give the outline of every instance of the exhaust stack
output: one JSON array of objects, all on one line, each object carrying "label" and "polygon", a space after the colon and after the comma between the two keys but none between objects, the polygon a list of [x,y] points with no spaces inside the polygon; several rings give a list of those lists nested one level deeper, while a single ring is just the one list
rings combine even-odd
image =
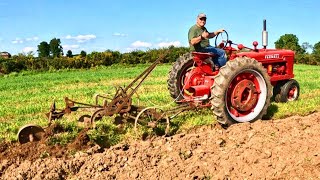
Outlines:
[{"label": "exhaust stack", "polygon": [[266,30],[266,21],[264,18],[263,22],[263,26],[262,37],[262,44],[264,48],[265,50],[268,44],[268,32]]}]

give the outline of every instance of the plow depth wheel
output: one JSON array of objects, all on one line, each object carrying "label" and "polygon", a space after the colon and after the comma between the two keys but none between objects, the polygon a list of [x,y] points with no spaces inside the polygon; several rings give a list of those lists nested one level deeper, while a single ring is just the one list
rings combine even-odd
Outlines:
[{"label": "plow depth wheel", "polygon": [[221,124],[230,125],[237,122],[251,122],[261,118],[267,113],[267,109],[270,104],[270,99],[272,95],[270,79],[265,69],[262,64],[253,59],[245,57],[240,57],[228,62],[225,66],[220,69],[219,74],[215,78],[214,84],[211,89],[212,98],[211,103],[214,114],[217,115],[217,119]]},{"label": "plow depth wheel", "polygon": [[152,107],[147,107],[139,112],[135,120],[134,128],[137,133],[139,127],[139,129],[148,128],[152,128],[152,131],[157,135],[166,135],[169,133],[170,123],[169,118],[163,110],[158,108]]},{"label": "plow depth wheel", "polygon": [[44,133],[44,129],[41,127],[37,125],[35,125],[29,124],[31,125],[26,125],[20,128],[18,134],[17,133],[17,138],[20,144],[23,144],[28,142],[32,142],[39,141],[41,140]]}]

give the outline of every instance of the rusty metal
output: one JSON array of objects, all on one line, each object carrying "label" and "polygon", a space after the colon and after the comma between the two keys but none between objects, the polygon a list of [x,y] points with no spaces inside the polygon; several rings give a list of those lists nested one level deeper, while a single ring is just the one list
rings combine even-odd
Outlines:
[{"label": "rusty metal", "polygon": [[44,133],[44,129],[41,127],[37,125],[32,124],[28,124],[20,128],[17,135],[18,142],[22,144],[29,142],[41,141],[39,140],[41,140]]},{"label": "rusty metal", "polygon": [[138,114],[135,119],[134,128],[135,131],[137,132],[138,125],[146,126],[152,128],[152,129],[156,129],[160,124],[164,124],[165,128],[165,134],[163,135],[167,135],[169,132],[170,124],[170,120],[166,112],[159,108],[155,107],[149,107],[142,109]]},{"label": "rusty metal", "polygon": [[[54,120],[62,118],[66,114],[68,114],[79,109],[90,109],[94,110],[93,114],[92,114],[90,122],[91,124],[96,120],[104,116],[111,116],[119,114],[127,118],[127,117],[132,118],[136,116],[138,109],[143,109],[144,107],[138,108],[132,105],[132,97],[137,91],[137,90],[148,76],[160,62],[164,58],[166,54],[164,54],[159,58],[149,67],[145,70],[131,82],[128,86],[124,87],[116,87],[116,91],[113,97],[111,98],[101,95],[96,95],[95,100],[95,104],[90,104],[79,102],[72,100],[67,97],[64,99],[65,103],[65,108],[61,110],[56,108],[55,100],[50,108],[50,111],[46,114],[49,120],[49,124]],[[99,105],[99,99],[103,99],[102,105]]]},{"label": "rusty metal", "polygon": [[[126,122],[130,120],[134,122],[135,131],[139,125],[155,129],[161,124],[165,129],[165,135],[168,134],[170,126],[170,120],[182,112],[198,108],[206,108],[207,106],[199,101],[189,101],[181,102],[178,106],[165,111],[157,107],[149,107],[137,106],[132,104],[132,97],[137,91],[143,82],[160,62],[166,54],[164,54],[138,76],[126,87],[117,87],[113,97],[96,94],[95,99],[95,104],[88,104],[69,99],[68,97],[64,97],[65,109],[57,109],[55,99],[53,102],[48,113],[46,113],[49,123],[49,127],[53,120],[62,118],[65,114],[69,114],[80,109],[84,109],[93,112],[92,115],[83,115],[79,118],[79,122],[83,122],[87,125],[92,127],[95,121],[99,120],[104,116],[111,116],[116,115],[122,120]],[[27,125],[19,129],[18,139],[21,144],[34,141],[38,141],[43,137],[41,136],[44,132],[44,129],[36,125]],[[102,105],[98,103],[102,101]]]}]

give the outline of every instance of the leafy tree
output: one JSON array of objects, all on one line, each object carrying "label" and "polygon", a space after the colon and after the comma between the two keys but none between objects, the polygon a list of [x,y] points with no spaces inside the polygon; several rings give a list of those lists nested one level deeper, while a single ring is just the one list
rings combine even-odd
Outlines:
[{"label": "leafy tree", "polygon": [[301,48],[302,46],[302,50],[303,48],[306,53],[308,49],[313,49],[313,47],[310,43],[306,42],[304,42],[303,44],[302,42]]},{"label": "leafy tree", "polygon": [[83,49],[80,53],[80,56],[83,58],[87,56],[87,54]]},{"label": "leafy tree", "polygon": [[41,57],[49,57],[50,53],[50,48],[49,44],[45,41],[41,42],[37,47],[38,47],[37,53],[38,51],[38,56]]},{"label": "leafy tree", "polygon": [[63,48],[62,48],[60,39],[54,38],[50,41],[50,51],[52,55],[52,57],[60,57],[63,53]]},{"label": "leafy tree", "polygon": [[73,55],[71,50],[68,50],[66,56],[68,57],[72,57]]},{"label": "leafy tree", "polygon": [[313,47],[313,52],[312,53],[319,56],[320,54],[320,41],[316,43]]},{"label": "leafy tree", "polygon": [[298,54],[302,54],[306,52],[305,51],[299,44],[299,40],[296,35],[292,34],[284,34],[286,35],[282,35],[275,43],[275,47],[278,49],[289,49],[294,51]]}]

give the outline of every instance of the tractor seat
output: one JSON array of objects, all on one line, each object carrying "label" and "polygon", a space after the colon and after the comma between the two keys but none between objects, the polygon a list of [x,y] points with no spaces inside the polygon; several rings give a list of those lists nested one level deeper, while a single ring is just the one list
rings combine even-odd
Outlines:
[{"label": "tractor seat", "polygon": [[192,52],[192,55],[198,57],[200,59],[206,59],[210,57],[215,57],[215,54],[211,53],[196,52]]}]

